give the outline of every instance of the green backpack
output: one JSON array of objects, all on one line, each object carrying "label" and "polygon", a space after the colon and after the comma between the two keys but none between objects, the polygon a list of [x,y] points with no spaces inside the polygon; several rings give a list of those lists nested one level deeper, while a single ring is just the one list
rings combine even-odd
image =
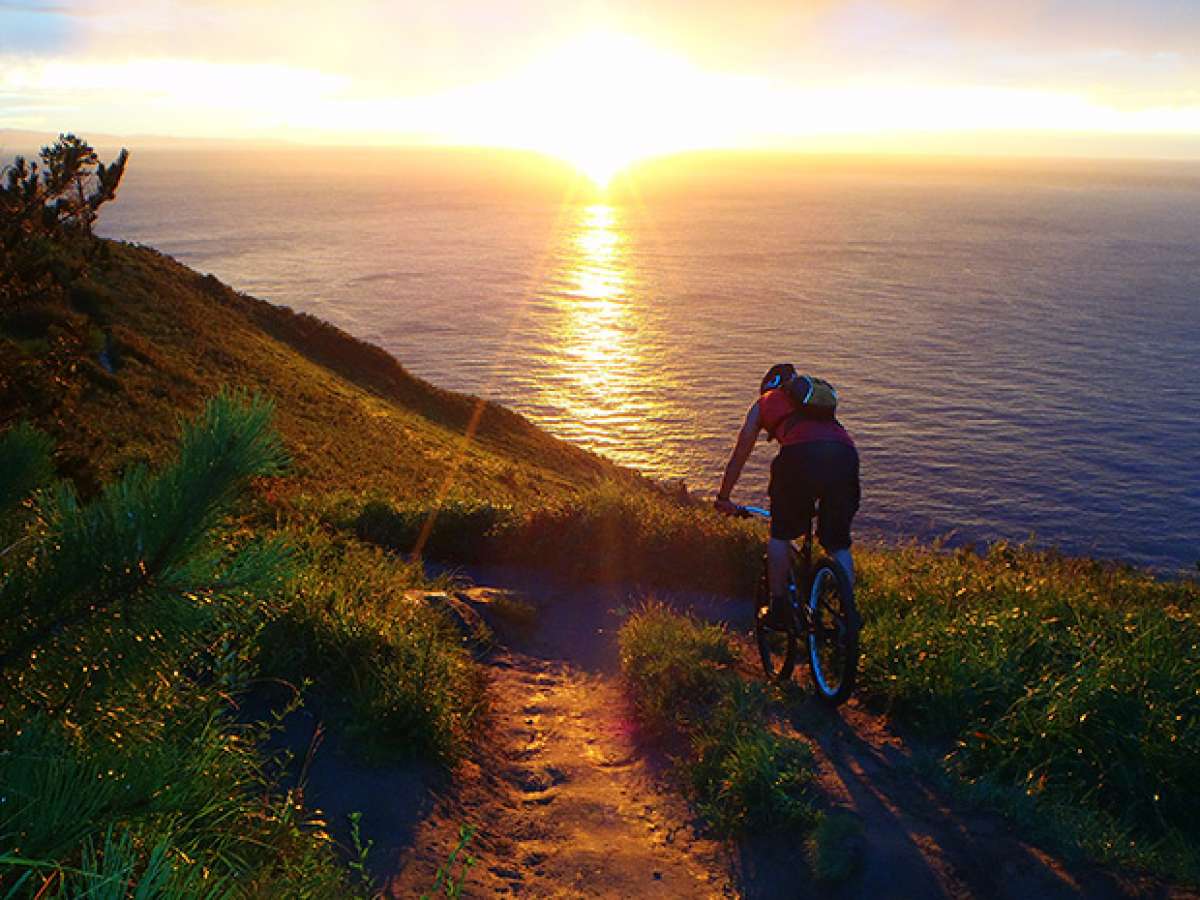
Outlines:
[{"label": "green backpack", "polygon": [[781,386],[795,407],[800,417],[831,421],[835,418],[838,398],[835,388],[826,380],[808,375],[796,374],[784,381]]}]

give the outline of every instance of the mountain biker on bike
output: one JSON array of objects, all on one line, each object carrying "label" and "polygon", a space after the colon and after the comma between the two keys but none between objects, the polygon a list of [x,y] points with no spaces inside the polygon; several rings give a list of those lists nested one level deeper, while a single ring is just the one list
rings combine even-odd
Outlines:
[{"label": "mountain biker on bike", "polygon": [[748,411],[727,464],[715,505],[719,511],[732,515],[738,507],[729,499],[762,430],[781,445],[772,463],[769,490],[771,521],[768,548],[768,577],[771,600],[770,618],[780,623],[785,609],[791,542],[807,532],[815,507],[818,515],[817,535],[824,549],[842,566],[853,585],[854,571],[851,553],[851,524],[860,502],[859,460],[854,441],[833,414],[833,406],[825,410],[796,403],[793,392],[786,389],[790,380],[800,377],[790,363],[772,365],[760,383],[760,396]]}]

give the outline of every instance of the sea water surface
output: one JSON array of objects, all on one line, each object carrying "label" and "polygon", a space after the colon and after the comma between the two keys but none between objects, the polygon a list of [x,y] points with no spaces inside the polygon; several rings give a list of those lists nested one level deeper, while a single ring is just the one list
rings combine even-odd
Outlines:
[{"label": "sea water surface", "polygon": [[[559,435],[661,479],[684,479],[694,491],[713,493],[736,431],[767,366],[783,359],[829,379],[839,388],[842,418],[861,448],[864,489],[858,532],[882,538],[948,537],[955,542],[1026,540],[1172,571],[1193,570],[1200,555],[1200,179],[1145,171],[1107,173],[874,169],[866,166],[795,172],[766,184],[704,183],[610,200],[497,190],[479,178],[455,179],[452,166],[433,180],[402,167],[356,178],[352,156],[340,177],[261,166],[201,166],[187,153],[135,155],[118,202],[103,211],[103,234],[150,244],[255,296],[316,314],[391,351],[409,369],[443,387],[476,393],[507,404]],[[738,500],[762,501],[772,448],[762,444],[737,491]]]}]

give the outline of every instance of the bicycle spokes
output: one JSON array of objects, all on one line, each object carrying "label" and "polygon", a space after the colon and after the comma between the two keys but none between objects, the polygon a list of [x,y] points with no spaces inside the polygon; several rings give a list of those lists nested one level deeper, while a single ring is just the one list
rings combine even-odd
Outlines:
[{"label": "bicycle spokes", "polygon": [[808,605],[809,618],[809,651],[814,683],[821,698],[835,704],[844,701],[852,689],[858,654],[857,638],[852,595],[832,563],[822,563],[814,573]]}]

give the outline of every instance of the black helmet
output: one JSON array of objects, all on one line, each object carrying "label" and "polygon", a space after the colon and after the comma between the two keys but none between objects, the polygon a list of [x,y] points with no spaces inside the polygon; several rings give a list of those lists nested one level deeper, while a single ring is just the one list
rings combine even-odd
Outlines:
[{"label": "black helmet", "polygon": [[791,363],[780,363],[772,366],[763,378],[760,385],[760,394],[781,386],[787,381],[796,375],[796,368]]}]

